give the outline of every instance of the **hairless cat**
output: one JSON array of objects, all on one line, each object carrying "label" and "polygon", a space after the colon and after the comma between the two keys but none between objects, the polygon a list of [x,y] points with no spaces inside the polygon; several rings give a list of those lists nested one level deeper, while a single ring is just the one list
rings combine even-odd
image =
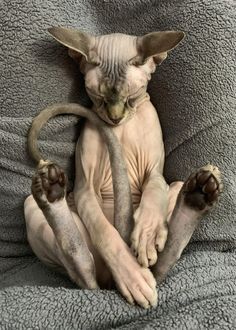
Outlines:
[{"label": "hairless cat", "polygon": [[[204,214],[215,206],[223,188],[219,169],[212,165],[207,165],[197,170],[184,182],[173,182],[168,186],[163,176],[164,148],[161,129],[157,113],[146,91],[151,75],[167,56],[168,52],[177,46],[184,36],[184,32],[168,31],[150,33],[141,37],[119,34],[93,36],[77,30],[59,27],[48,29],[52,36],[69,49],[69,54],[80,66],[80,70],[84,73],[86,89],[94,105],[90,110],[74,104],[52,106],[44,111],[31,130],[29,145],[35,159],[40,161],[32,183],[32,194],[25,200],[25,215],[28,238],[34,252],[43,262],[69,275],[80,287],[92,289],[105,286],[113,279],[120,292],[131,304],[136,303],[145,308],[157,305],[157,295],[156,284],[161,282],[179,258]],[[76,176],[73,193],[66,198],[66,181],[64,173],[60,167],[49,161],[43,161],[36,150],[35,139],[42,125],[50,118],[59,113],[72,113],[84,116],[88,119],[78,141],[76,149]]]}]

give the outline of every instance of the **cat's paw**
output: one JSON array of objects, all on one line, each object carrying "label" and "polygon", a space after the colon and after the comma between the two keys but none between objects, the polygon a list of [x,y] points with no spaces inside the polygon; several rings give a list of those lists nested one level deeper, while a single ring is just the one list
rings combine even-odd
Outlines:
[{"label": "cat's paw", "polygon": [[117,287],[120,292],[132,306],[135,302],[136,303],[144,308],[147,308],[156,306],[158,301],[158,296],[156,286],[156,282],[150,270],[146,268],[141,267],[138,263],[134,257],[130,252],[129,248],[122,242],[117,244],[114,238],[111,245],[107,248],[105,253],[107,254],[106,260],[107,264],[110,269]]},{"label": "cat's paw", "polygon": [[210,209],[218,200],[219,196],[223,189],[223,186],[221,178],[221,174],[218,168],[212,165],[206,165],[198,170],[189,177],[184,184],[182,190],[183,195],[185,203],[191,208],[201,211],[206,211]]},{"label": "cat's paw", "polygon": [[60,199],[64,198],[66,191],[66,183],[67,179],[62,169],[57,165],[49,161],[41,162],[38,167],[34,176],[33,175],[31,190],[32,188],[32,193],[35,199],[41,208]]},{"label": "cat's paw", "polygon": [[146,209],[142,209],[138,208],[134,215],[134,219],[135,223],[133,231],[131,235],[131,249],[136,257],[140,265],[146,268],[154,265],[157,261],[157,253],[163,251],[167,237],[168,231],[166,223],[164,218],[160,215],[158,211]]}]

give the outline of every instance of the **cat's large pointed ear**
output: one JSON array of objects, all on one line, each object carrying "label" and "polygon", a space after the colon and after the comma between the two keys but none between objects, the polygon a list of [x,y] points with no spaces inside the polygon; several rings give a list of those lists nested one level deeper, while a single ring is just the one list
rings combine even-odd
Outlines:
[{"label": "cat's large pointed ear", "polygon": [[137,46],[138,54],[133,60],[136,65],[141,65],[145,63],[152,56],[154,60],[158,65],[167,57],[167,53],[178,45],[185,35],[184,32],[178,31],[161,31],[159,32],[153,32],[137,38]]},{"label": "cat's large pointed ear", "polygon": [[84,56],[87,62],[93,62],[96,60],[95,57],[93,50],[92,52],[92,47],[94,39],[94,36],[91,35],[87,33],[77,30],[68,28],[60,27],[52,27],[48,29],[48,31],[56,40],[71,50],[71,54],[75,53],[75,51],[78,55],[80,54]]}]

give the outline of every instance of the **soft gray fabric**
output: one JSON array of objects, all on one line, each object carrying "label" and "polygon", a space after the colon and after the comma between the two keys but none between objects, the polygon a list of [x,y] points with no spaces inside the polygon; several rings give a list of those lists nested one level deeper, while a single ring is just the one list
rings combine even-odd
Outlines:
[{"label": "soft gray fabric", "polygon": [[[0,63],[1,74],[0,141],[0,257],[1,284],[2,290],[0,296],[1,328],[29,328],[81,328],[85,329],[117,327],[131,329],[172,328],[185,329],[206,328],[234,329],[236,308],[235,293],[235,279],[236,207],[235,196],[236,167],[235,144],[236,127],[235,104],[235,4],[233,0],[219,0],[212,2],[207,0],[161,1],[146,0],[62,1],[37,1],[6,0],[0,3],[0,36],[1,40]],[[23,213],[23,201],[30,192],[30,184],[34,166],[26,152],[26,135],[33,116],[46,106],[55,102],[72,101],[89,104],[84,92],[82,78],[76,66],[68,57],[65,49],[47,35],[46,28],[54,25],[77,27],[93,33],[101,34],[115,32],[142,34],[157,30],[178,29],[186,32],[187,36],[181,46],[172,52],[154,76],[149,88],[152,101],[158,110],[162,125],[167,155],[165,173],[168,182],[178,179],[183,179],[194,169],[210,161],[219,166],[224,175],[225,191],[216,210],[206,217],[195,234],[187,254],[180,262],[161,289],[160,306],[156,309],[148,312],[128,306],[115,292],[90,292],[60,288],[73,286],[69,281],[47,269],[31,256],[32,252],[27,244]],[[48,125],[41,136],[41,146],[44,153],[67,169],[73,169],[73,158],[75,142],[78,135],[77,119],[69,116],[56,119]],[[70,174],[70,187],[74,174]],[[228,253],[222,252],[231,249]]]},{"label": "soft gray fabric", "polygon": [[[160,287],[158,307],[147,310],[138,307],[133,307],[126,303],[117,292],[101,290],[97,291],[71,289],[68,282],[63,282],[57,275],[58,287],[56,287],[55,278],[53,283],[51,274],[37,263],[22,262],[16,274],[11,274],[11,284],[19,283],[0,292],[0,309],[1,313],[0,324],[0,329],[81,329],[85,330],[100,329],[125,329],[129,330],[146,329],[173,329],[180,330],[185,329],[198,330],[235,329],[236,323],[236,315],[235,311],[236,301],[236,276],[235,271],[236,257],[235,253],[212,252],[194,252],[184,255],[180,262],[172,272],[164,284]],[[46,286],[45,282],[51,284]]]}]

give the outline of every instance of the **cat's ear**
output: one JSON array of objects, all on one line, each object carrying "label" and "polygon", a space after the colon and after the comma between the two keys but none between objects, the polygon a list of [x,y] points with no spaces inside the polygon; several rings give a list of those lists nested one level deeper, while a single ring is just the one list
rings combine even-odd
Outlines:
[{"label": "cat's ear", "polygon": [[138,55],[133,59],[133,63],[137,65],[143,65],[151,56],[157,65],[161,64],[163,60],[167,57],[167,53],[171,50],[175,48],[185,36],[184,32],[178,31],[161,31],[159,32],[153,32],[137,38],[137,45]]},{"label": "cat's ear", "polygon": [[77,30],[68,28],[60,27],[52,27],[48,29],[48,31],[56,40],[65,46],[69,48],[69,55],[77,61],[78,61],[81,56],[83,56],[87,62],[96,64],[97,58],[96,54],[95,53],[92,49],[94,41],[94,36],[91,35],[87,33]]}]

